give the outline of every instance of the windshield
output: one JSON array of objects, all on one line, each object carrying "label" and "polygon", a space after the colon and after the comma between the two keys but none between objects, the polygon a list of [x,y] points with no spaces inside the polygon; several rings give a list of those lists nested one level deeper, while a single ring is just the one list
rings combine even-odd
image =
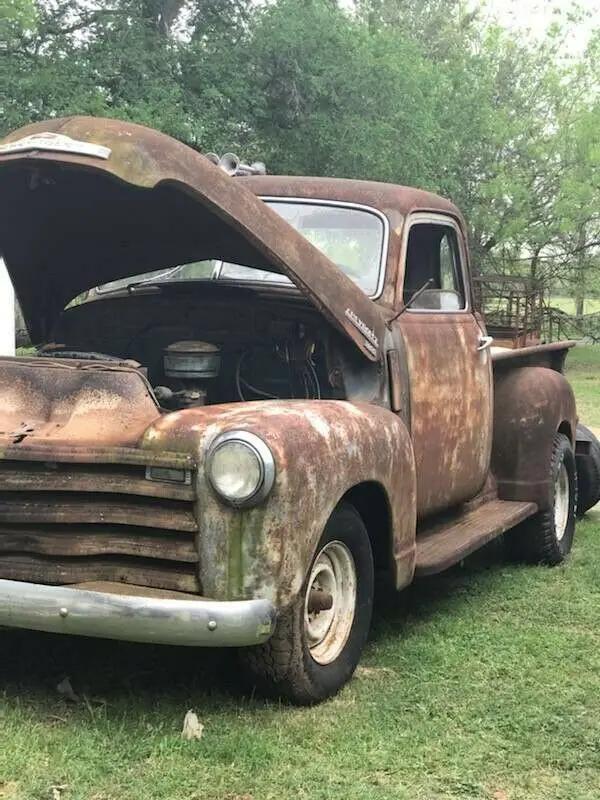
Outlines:
[{"label": "windshield", "polygon": [[[384,258],[384,225],[382,220],[375,212],[365,209],[324,202],[307,202],[296,200],[276,200],[268,199],[266,203],[320,250],[344,272],[369,296],[377,295]],[[260,281],[291,284],[290,280],[284,275],[241,265],[218,261],[202,261],[144,273],[107,283],[97,287],[95,292],[102,293],[146,282],[174,282],[203,279]]]}]

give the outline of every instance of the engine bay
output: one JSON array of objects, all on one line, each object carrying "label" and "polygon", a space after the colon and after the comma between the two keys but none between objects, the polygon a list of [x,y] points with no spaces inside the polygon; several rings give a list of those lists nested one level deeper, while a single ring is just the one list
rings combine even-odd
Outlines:
[{"label": "engine bay", "polygon": [[301,297],[229,286],[195,288],[189,286],[148,286],[133,292],[122,292],[95,298],[65,310],[55,325],[51,342],[38,349],[39,356],[134,363],[148,378],[160,406],[166,410],[175,410],[208,404],[273,399],[344,399],[356,391],[361,395],[366,388],[365,377],[372,386],[366,394],[373,394],[376,370]]}]

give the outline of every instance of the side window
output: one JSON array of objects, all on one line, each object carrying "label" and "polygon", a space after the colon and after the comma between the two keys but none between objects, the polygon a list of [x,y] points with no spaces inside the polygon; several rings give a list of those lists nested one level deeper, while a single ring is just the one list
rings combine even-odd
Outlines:
[{"label": "side window", "polygon": [[454,227],[441,223],[419,222],[412,225],[409,232],[406,261],[403,298],[405,304],[429,281],[428,286],[411,305],[410,309],[448,312],[461,310],[466,307],[464,287],[457,233]]},{"label": "side window", "polygon": [[440,243],[440,288],[445,291],[460,290],[457,279],[459,272],[459,266],[456,262],[456,256],[450,236],[449,232],[445,232]]}]

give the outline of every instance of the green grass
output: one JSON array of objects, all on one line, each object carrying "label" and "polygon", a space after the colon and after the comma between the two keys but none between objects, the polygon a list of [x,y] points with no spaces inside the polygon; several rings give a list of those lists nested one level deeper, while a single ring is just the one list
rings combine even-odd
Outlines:
[{"label": "green grass", "polygon": [[567,375],[573,387],[577,400],[578,413],[582,422],[591,427],[600,431],[600,345],[581,345],[572,349],[567,356],[566,365]]},{"label": "green grass", "polygon": [[[549,305],[571,315],[575,315],[575,302],[572,298],[561,296],[552,296],[549,300]],[[600,313],[600,298],[589,298],[584,301],[584,314]]]},{"label": "green grass", "polygon": [[[600,795],[600,509],[579,524],[574,551],[567,564],[554,569],[507,566],[498,542],[447,574],[418,583],[399,596],[385,592],[378,598],[373,633],[357,676],[337,698],[315,709],[295,709],[242,695],[229,654],[72,639],[19,631],[0,631],[0,799],[23,800],[277,800],[281,798],[413,800],[596,800]],[[587,421],[600,426],[600,349],[587,347],[569,354],[570,373]],[[179,734],[186,710],[194,709],[206,727],[202,741],[183,742]],[[70,703],[57,692],[56,685],[67,674],[82,702]]]}]

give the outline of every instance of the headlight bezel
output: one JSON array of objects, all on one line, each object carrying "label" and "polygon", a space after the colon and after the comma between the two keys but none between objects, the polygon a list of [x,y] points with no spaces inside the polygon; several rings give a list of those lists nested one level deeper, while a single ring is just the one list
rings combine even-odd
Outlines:
[{"label": "headlight bezel", "polygon": [[[231,430],[218,435],[211,443],[207,450],[205,460],[205,472],[207,480],[212,489],[221,501],[236,508],[243,508],[252,507],[260,504],[268,497],[275,483],[276,471],[275,460],[270,448],[262,438],[248,431],[240,430]],[[223,493],[214,480],[212,470],[215,455],[223,448],[232,444],[243,445],[256,457],[260,472],[260,479],[254,491],[246,497],[240,499],[230,497]]]}]

